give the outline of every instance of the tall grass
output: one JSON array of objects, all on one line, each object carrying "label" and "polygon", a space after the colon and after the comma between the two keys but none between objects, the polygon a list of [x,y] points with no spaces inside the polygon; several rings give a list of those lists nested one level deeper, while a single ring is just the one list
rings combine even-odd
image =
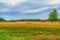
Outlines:
[{"label": "tall grass", "polygon": [[[48,39],[49,38],[49,35],[53,35],[52,37],[54,37],[53,40],[55,37],[58,37],[57,39],[54,40],[60,40],[60,26],[58,25],[57,26],[54,26],[54,25],[50,26],[49,25],[47,26],[47,25],[43,25],[42,23],[40,26],[39,24],[33,24],[33,25],[32,24],[24,24],[22,25],[22,24],[0,24],[0,40],[10,40],[11,39],[11,40],[34,40],[35,38],[34,38],[35,36],[38,37],[37,40],[50,40]],[[38,35],[46,35],[42,37]],[[48,36],[48,38],[42,38]],[[52,38],[50,38],[51,40]],[[40,38],[39,37],[40,37]],[[40,38],[41,38],[41,39]]]}]

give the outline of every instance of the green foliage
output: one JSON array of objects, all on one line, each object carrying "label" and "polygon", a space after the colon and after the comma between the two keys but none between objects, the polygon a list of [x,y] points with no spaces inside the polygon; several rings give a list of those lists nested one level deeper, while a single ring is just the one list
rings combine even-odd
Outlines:
[{"label": "green foliage", "polygon": [[58,15],[56,14],[58,14],[56,9],[52,9],[54,10],[49,14],[49,21],[57,21],[58,19]]},{"label": "green foliage", "polygon": [[60,19],[57,20],[60,21]]},{"label": "green foliage", "polygon": [[33,22],[36,21],[40,21],[40,19],[22,19],[18,20],[15,21],[29,21]]},{"label": "green foliage", "polygon": [[5,21],[5,19],[1,18],[0,17],[0,21]]}]

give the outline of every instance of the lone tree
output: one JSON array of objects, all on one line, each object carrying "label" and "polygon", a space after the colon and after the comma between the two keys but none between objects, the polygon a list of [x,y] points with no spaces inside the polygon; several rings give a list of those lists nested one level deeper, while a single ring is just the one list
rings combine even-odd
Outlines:
[{"label": "lone tree", "polygon": [[52,9],[54,10],[49,14],[49,21],[57,21],[58,19],[58,13],[56,9]]}]

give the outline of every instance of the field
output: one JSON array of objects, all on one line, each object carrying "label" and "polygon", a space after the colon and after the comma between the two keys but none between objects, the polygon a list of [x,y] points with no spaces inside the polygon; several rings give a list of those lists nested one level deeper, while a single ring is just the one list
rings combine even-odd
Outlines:
[{"label": "field", "polygon": [[60,40],[60,22],[0,22],[0,40]]}]

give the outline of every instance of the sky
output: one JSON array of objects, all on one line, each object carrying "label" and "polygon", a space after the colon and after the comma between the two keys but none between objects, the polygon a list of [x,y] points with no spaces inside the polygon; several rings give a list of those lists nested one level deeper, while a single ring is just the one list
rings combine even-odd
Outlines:
[{"label": "sky", "polygon": [[60,0],[0,0],[0,18],[3,18],[7,20],[18,19],[47,19],[49,15],[50,12],[55,8],[56,8],[58,12],[58,16],[60,19]]}]

